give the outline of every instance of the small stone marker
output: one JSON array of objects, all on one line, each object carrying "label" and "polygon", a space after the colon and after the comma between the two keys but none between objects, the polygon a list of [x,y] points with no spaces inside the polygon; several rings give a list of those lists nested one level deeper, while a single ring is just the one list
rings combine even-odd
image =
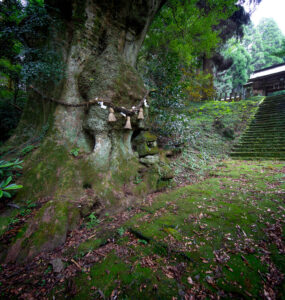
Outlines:
[{"label": "small stone marker", "polygon": [[60,258],[56,258],[50,261],[51,266],[52,264],[53,270],[55,273],[59,273],[64,269],[64,265],[61,259]]}]

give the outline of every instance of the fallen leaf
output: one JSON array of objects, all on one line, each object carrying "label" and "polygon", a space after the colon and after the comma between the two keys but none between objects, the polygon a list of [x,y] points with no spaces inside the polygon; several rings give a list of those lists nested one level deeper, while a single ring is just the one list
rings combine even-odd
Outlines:
[{"label": "fallen leaf", "polygon": [[187,279],[188,283],[190,284],[194,284],[194,283],[191,277],[189,276]]}]

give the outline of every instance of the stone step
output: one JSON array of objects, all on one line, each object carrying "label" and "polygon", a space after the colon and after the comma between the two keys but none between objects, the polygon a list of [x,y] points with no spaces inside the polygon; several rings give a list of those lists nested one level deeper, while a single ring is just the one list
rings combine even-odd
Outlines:
[{"label": "stone step", "polygon": [[231,155],[232,157],[236,157],[240,156],[240,157],[244,156],[249,157],[269,157],[280,158],[285,159],[285,153],[271,152],[258,153],[250,152],[232,152]]},{"label": "stone step", "polygon": [[274,96],[265,98],[263,102],[260,105],[253,119],[244,133],[232,150],[231,157],[238,159],[274,159],[285,160],[285,96]]},{"label": "stone step", "polygon": [[240,140],[246,139],[248,138],[253,139],[251,138],[257,139],[262,141],[263,140],[273,139],[282,140],[280,141],[284,140],[284,136],[277,135],[277,136],[272,134],[266,135],[265,134],[261,136],[257,136],[252,134],[250,134],[246,132],[241,138]]},{"label": "stone step", "polygon": [[251,161],[258,160],[256,161],[264,160],[268,161],[270,160],[275,161],[279,162],[277,161],[283,161],[281,162],[285,161],[285,158],[281,158],[267,157],[249,157],[246,156],[242,157],[232,157],[233,160],[244,160]]},{"label": "stone step", "polygon": [[251,147],[255,149],[261,148],[260,149],[268,148],[273,147],[271,148],[276,148],[276,147],[285,149],[285,141],[284,141],[280,143],[279,142],[271,143],[270,142],[266,143],[254,142],[249,142],[247,143],[241,142],[233,146],[234,148],[239,147]]},{"label": "stone step", "polygon": [[244,147],[246,148],[235,148],[234,147],[233,152],[245,152],[256,153],[260,153],[260,154],[269,152],[280,153],[278,154],[283,153],[285,156],[285,148],[257,148],[250,148]]},{"label": "stone step", "polygon": [[255,118],[251,121],[262,123],[276,123],[283,122],[285,117],[285,115],[283,116],[284,115],[279,115],[277,119],[277,117],[273,118],[269,118],[253,117]]},{"label": "stone step", "polygon": [[259,108],[258,112],[266,111],[265,112],[265,113],[269,113],[278,110],[276,109],[280,109],[284,108],[284,105],[282,104],[274,104],[273,106],[271,105],[272,106],[268,105],[263,105],[259,106]]},{"label": "stone step", "polygon": [[243,143],[239,143],[233,146],[233,149],[240,148],[257,149],[271,149],[275,151],[277,148],[281,150],[285,150],[285,144],[284,142],[282,143],[272,143],[274,144],[266,143],[249,143],[245,144]]},{"label": "stone step", "polygon": [[248,142],[252,142],[252,141],[261,143],[265,142],[265,143],[270,141],[270,140],[274,143],[278,142],[280,143],[284,143],[284,137],[276,136],[263,136],[263,139],[262,139],[255,135],[254,136],[246,135],[248,136],[244,136],[240,141],[239,139],[239,143],[243,141]]},{"label": "stone step", "polygon": [[262,130],[264,130],[270,132],[272,131],[273,132],[279,131],[280,133],[280,129],[282,134],[282,129],[285,133],[284,126],[285,125],[281,125],[279,126],[274,126],[262,127],[258,127],[250,126],[247,128],[247,132],[250,131],[254,131],[258,132]]},{"label": "stone step", "polygon": [[279,112],[281,112],[281,114],[284,109],[282,106],[277,106],[275,107],[270,109],[265,107],[259,107],[259,109],[256,113],[257,115],[261,114],[268,115],[272,115],[273,113],[273,115]]},{"label": "stone step", "polygon": [[276,130],[277,131],[263,130],[264,131],[260,130],[255,131],[251,130],[252,131],[246,131],[244,135],[244,137],[252,135],[252,136],[259,137],[266,137],[271,138],[278,137],[285,138],[285,133],[282,133]]},{"label": "stone step", "polygon": [[250,142],[250,141],[263,142],[269,141],[271,140],[275,142],[280,142],[280,143],[284,142],[284,137],[277,136],[277,137],[271,135],[268,137],[264,136],[264,137],[251,136],[249,135],[247,136],[243,136],[239,141],[239,142],[243,141]]},{"label": "stone step", "polygon": [[266,116],[262,114],[255,115],[255,119],[270,120],[274,120],[283,119],[284,117],[284,115],[283,114],[279,112],[279,114],[277,113],[273,115],[267,116]]},{"label": "stone step", "polygon": [[276,100],[278,101],[265,102],[261,103],[260,106],[261,107],[273,107],[277,105],[282,105],[280,106],[284,105],[284,101],[280,100]]},{"label": "stone step", "polygon": [[266,123],[259,121],[257,121],[250,123],[250,126],[255,126],[267,128],[268,127],[276,127],[283,126],[284,128],[285,124],[285,120],[281,120],[279,121],[267,121]]},{"label": "stone step", "polygon": [[269,130],[264,129],[264,130],[259,129],[257,130],[253,130],[250,128],[245,132],[244,136],[245,136],[253,134],[256,136],[264,135],[269,136],[272,134],[272,136],[276,136],[285,137],[285,131],[281,132],[277,130],[267,129]]},{"label": "stone step", "polygon": [[285,148],[285,142],[281,143],[278,142],[272,143],[273,142],[263,143],[253,141],[251,142],[241,142],[233,146],[235,147],[232,148],[243,147],[252,147],[254,149],[259,149],[257,148],[263,149],[267,147],[275,148],[277,147],[281,148]]},{"label": "stone step", "polygon": [[277,112],[273,114],[269,115],[266,116],[266,115],[260,113],[254,116],[255,120],[256,119],[260,118],[269,120],[276,119],[283,119],[284,117],[284,113],[281,113],[283,112],[279,110],[279,113]]},{"label": "stone step", "polygon": [[251,124],[246,128],[248,129],[253,128],[260,129],[264,129],[266,128],[271,129],[275,130],[273,129],[279,128],[284,130],[285,126],[285,123],[268,124],[264,125],[260,123],[261,124],[257,123],[253,123],[255,124]]},{"label": "stone step", "polygon": [[285,131],[285,124],[279,124],[279,126],[275,125],[269,125],[265,127],[266,126],[260,125],[249,125],[251,126],[247,128],[253,130],[281,130]]},{"label": "stone step", "polygon": [[276,123],[283,122],[284,120],[284,118],[285,116],[280,116],[277,118],[270,118],[266,117],[268,118],[255,117],[255,122],[265,123],[267,122]]},{"label": "stone step", "polygon": [[259,107],[264,108],[262,107],[267,107],[271,109],[272,108],[276,107],[277,106],[283,106],[285,105],[284,101],[277,101],[273,102],[268,102],[270,103],[265,102],[261,103]]},{"label": "stone step", "polygon": [[259,144],[265,144],[276,145],[276,144],[280,145],[284,145],[284,139],[276,139],[272,140],[268,139],[264,139],[262,140],[254,138],[247,138],[238,141],[237,144],[250,144],[254,145]]}]

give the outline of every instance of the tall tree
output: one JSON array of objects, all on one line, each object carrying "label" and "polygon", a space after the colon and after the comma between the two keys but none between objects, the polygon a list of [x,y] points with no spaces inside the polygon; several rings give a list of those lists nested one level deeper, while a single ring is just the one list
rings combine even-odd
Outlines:
[{"label": "tall tree", "polygon": [[[82,0],[47,0],[44,7],[51,18],[57,20],[52,26],[52,30],[47,30],[47,26],[35,28],[36,35],[24,34],[24,42],[32,49],[53,49],[65,64],[64,77],[42,81],[41,74],[29,80],[29,102],[25,110],[16,135],[9,140],[10,145],[15,145],[43,135],[48,130],[46,137],[39,148],[25,164],[23,182],[24,188],[18,195],[18,200],[34,199],[48,195],[54,198],[44,205],[25,230],[22,237],[12,244],[5,261],[10,261],[27,259],[44,249],[52,249],[64,241],[68,230],[74,226],[78,220],[80,210],[83,215],[91,209],[120,208],[135,200],[132,179],[138,176],[138,171],[144,169],[147,178],[144,184],[150,187],[155,186],[159,176],[153,169],[143,167],[132,149],[132,136],[135,129],[137,133],[143,130],[143,125],[131,111],[132,107],[141,104],[146,96],[146,90],[135,68],[137,55],[152,20],[164,1],[160,0],[127,1],[123,0],[92,1]],[[133,130],[124,129],[126,119],[118,113],[118,122],[108,123],[108,110],[96,105],[79,105],[98,98],[114,106],[116,114],[118,109],[132,117]],[[21,21],[21,26],[26,26],[29,22],[33,22],[33,15],[29,15]],[[74,149],[78,149],[80,160],[69,154]],[[50,99],[59,100],[62,105]]]},{"label": "tall tree", "polygon": [[249,31],[248,38],[250,42],[248,45],[248,50],[252,57],[252,63],[255,70],[268,67],[277,64],[282,63],[282,58],[275,56],[273,52],[278,52],[282,50],[282,42],[284,37],[280,29],[276,23],[273,19],[263,19],[255,29]]},{"label": "tall tree", "polygon": [[272,48],[276,51],[280,51],[282,48],[282,42],[284,37],[281,31],[276,22],[272,19],[262,19],[258,26],[257,25],[257,30],[261,37],[263,43],[263,47],[265,54],[265,65],[266,67],[270,66],[274,64],[282,63],[282,59],[279,58],[273,55],[272,54]]}]

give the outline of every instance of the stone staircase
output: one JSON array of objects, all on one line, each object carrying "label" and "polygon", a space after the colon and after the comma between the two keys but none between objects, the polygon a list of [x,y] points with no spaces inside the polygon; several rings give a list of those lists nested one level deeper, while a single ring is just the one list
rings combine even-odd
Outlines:
[{"label": "stone staircase", "polygon": [[266,97],[264,101],[260,105],[258,110],[247,129],[240,139],[239,143],[235,145],[230,156],[236,159],[268,159],[285,160],[285,95],[277,96]]}]

